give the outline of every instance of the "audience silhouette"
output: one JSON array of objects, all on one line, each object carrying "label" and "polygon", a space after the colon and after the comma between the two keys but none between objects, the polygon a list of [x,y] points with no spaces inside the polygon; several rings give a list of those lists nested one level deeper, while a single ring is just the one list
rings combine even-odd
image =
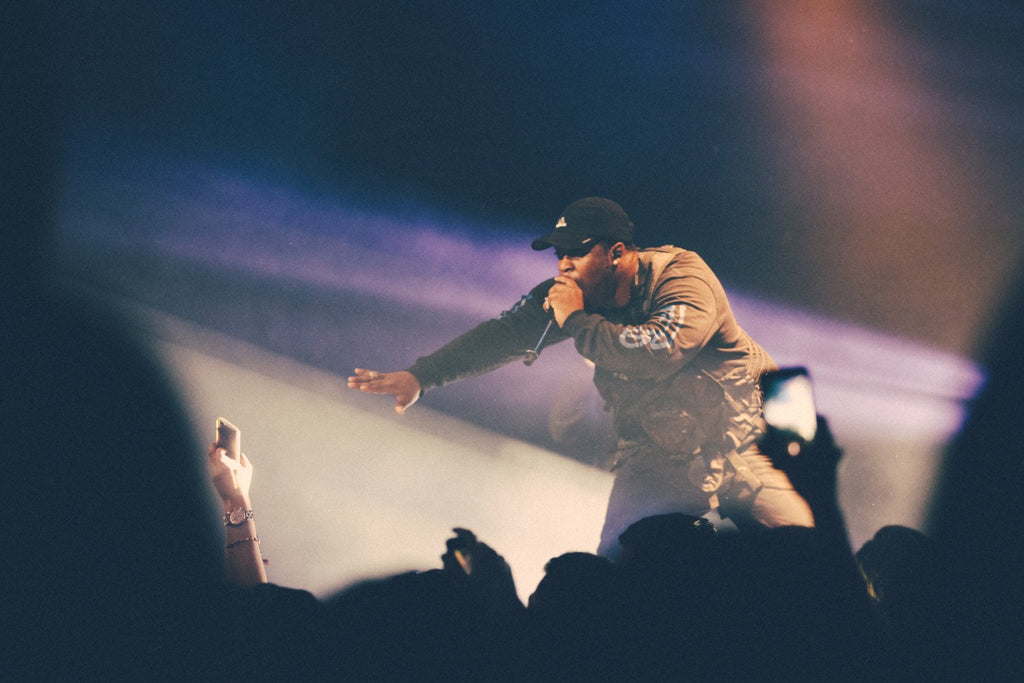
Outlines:
[{"label": "audience silhouette", "polygon": [[981,354],[986,383],[969,405],[966,421],[947,450],[942,478],[936,494],[927,526],[930,535],[950,559],[955,615],[950,638],[956,641],[949,680],[1020,680],[1024,675],[1020,633],[1024,633],[1024,616],[1019,606],[1024,604],[1024,549],[1018,539],[1022,521],[1020,493],[1024,488],[1024,446],[1012,436],[1012,430],[1024,422],[1024,358],[1014,343],[1024,335],[1024,278],[1019,278],[1002,305],[1002,311],[984,343]]}]

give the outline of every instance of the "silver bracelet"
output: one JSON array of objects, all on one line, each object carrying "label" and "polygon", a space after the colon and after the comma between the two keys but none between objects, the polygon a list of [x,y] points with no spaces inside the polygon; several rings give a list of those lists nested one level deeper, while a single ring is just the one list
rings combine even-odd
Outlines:
[{"label": "silver bracelet", "polygon": [[239,545],[246,543],[255,543],[259,545],[260,539],[257,535],[256,537],[246,537],[235,541],[226,545],[225,548],[226,550],[231,549]]}]

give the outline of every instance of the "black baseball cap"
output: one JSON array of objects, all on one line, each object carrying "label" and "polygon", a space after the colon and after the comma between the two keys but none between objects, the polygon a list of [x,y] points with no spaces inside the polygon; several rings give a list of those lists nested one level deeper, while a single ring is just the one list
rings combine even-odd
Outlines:
[{"label": "black baseball cap", "polygon": [[532,248],[539,251],[552,247],[567,251],[578,250],[604,240],[615,242],[631,243],[633,239],[633,224],[621,206],[611,200],[598,197],[587,197],[574,202],[563,210],[552,233],[532,241]]}]

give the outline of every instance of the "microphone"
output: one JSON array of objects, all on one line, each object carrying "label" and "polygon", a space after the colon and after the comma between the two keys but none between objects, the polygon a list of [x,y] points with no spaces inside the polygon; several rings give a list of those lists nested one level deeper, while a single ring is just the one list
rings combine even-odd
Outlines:
[{"label": "microphone", "polygon": [[[553,314],[549,319],[540,337],[534,347],[525,351],[523,361],[526,366],[532,365],[538,358],[542,345],[554,322]],[[544,305],[546,311],[547,309],[547,298],[545,298]]]},{"label": "microphone", "polygon": [[523,361],[526,366],[530,366],[536,361],[539,356],[540,350],[544,340],[552,326],[555,320],[551,319],[548,322],[534,348],[529,349],[525,352]]}]

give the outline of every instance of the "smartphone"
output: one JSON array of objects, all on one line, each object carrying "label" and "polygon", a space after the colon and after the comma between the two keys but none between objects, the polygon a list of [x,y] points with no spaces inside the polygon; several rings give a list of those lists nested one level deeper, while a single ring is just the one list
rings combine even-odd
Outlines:
[{"label": "smartphone", "polygon": [[218,417],[216,421],[216,434],[215,438],[217,446],[226,450],[229,457],[238,459],[240,455],[240,430],[230,422],[224,418]]},{"label": "smartphone", "polygon": [[806,368],[795,366],[767,372],[762,375],[761,384],[763,395],[763,417],[768,424],[792,437],[805,443],[809,443],[814,440],[817,424],[817,413],[810,376]]}]

